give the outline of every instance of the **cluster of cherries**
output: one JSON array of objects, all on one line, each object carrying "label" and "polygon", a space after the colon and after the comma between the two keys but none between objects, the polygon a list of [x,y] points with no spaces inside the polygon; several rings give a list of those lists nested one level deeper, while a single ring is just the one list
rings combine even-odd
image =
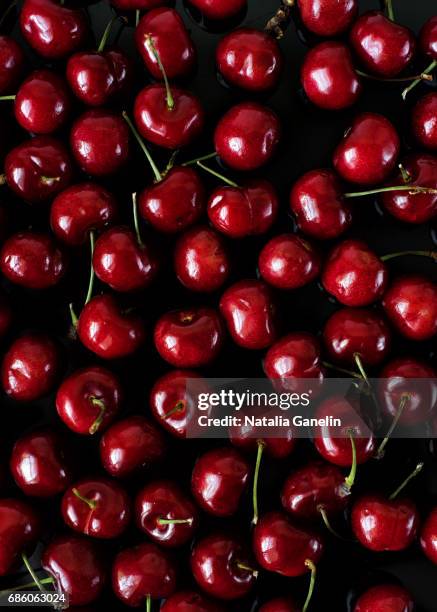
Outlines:
[{"label": "cluster of cherries", "polygon": [[[334,397],[319,403],[317,416],[341,417],[346,435],[339,439],[323,428],[313,439],[320,458],[292,471],[281,488],[282,510],[258,514],[258,480],[263,453],[282,461],[295,452],[296,437],[258,439],[250,428],[232,428],[227,445],[204,452],[193,465],[190,494],[174,481],[149,478],[132,500],[123,482],[170,456],[172,437],[187,441],[187,420],[194,403],[186,382],[191,379],[208,388],[198,369],[212,365],[227,341],[247,350],[263,351],[263,372],[279,389],[297,390],[300,378],[323,381],[330,369],[366,384],[369,369],[381,377],[376,399],[382,421],[391,427],[429,422],[437,435],[435,369],[415,357],[389,358],[394,333],[412,341],[432,340],[437,335],[437,283],[421,275],[393,276],[387,261],[402,256],[437,258],[432,250],[377,254],[363,241],[343,237],[355,221],[354,199],[376,195],[382,210],[405,224],[431,223],[437,212],[437,92],[422,96],[411,111],[411,134],[419,151],[402,156],[399,134],[386,116],[369,112],[358,114],[333,153],[331,169],[315,169],[301,176],[291,188],[289,205],[298,231],[275,234],[265,242],[255,263],[259,276],[227,284],[234,265],[228,243],[268,233],[278,218],[280,202],[274,185],[263,178],[243,178],[272,160],[281,139],[281,121],[275,112],[260,102],[244,101],[232,106],[215,125],[212,150],[188,161],[181,150],[196,141],[205,128],[205,110],[197,96],[177,84],[194,71],[198,54],[182,18],[166,0],[110,0],[115,13],[96,49],[90,49],[90,25],[85,11],[69,0],[24,0],[18,13],[23,42],[45,64],[61,63],[64,74],[45,66],[25,76],[26,62],[22,47],[12,36],[0,35],[0,95],[3,105],[11,104],[17,126],[31,135],[7,152],[0,181],[2,193],[49,212],[49,228],[44,232],[31,229],[2,237],[0,268],[8,289],[0,300],[0,337],[7,338],[15,315],[7,295],[16,286],[41,292],[59,285],[79,250],[91,246],[91,269],[85,305],[69,304],[73,335],[100,364],[78,368],[60,382],[62,360],[58,341],[45,331],[23,333],[9,342],[1,361],[1,386],[12,401],[32,403],[56,389],[56,410],[60,421],[74,434],[96,438],[101,465],[108,475],[77,478],[61,435],[48,428],[23,433],[15,442],[8,465],[16,487],[28,498],[61,498],[60,513],[67,529],[43,546],[40,577],[27,558],[41,539],[42,519],[30,501],[17,497],[0,498],[0,576],[9,576],[23,564],[32,575],[32,586],[66,592],[72,608],[96,603],[108,584],[126,606],[161,607],[161,612],[220,612],[250,593],[264,570],[287,577],[310,576],[310,589],[303,605],[287,595],[258,604],[258,612],[309,611],[317,567],[326,546],[322,528],[347,510],[354,539],[371,552],[406,550],[418,537],[425,557],[437,565],[437,507],[422,521],[415,503],[399,493],[424,466],[420,463],[391,496],[367,493],[351,497],[358,464],[382,458],[389,437],[380,444],[347,398]],[[437,15],[426,21],[417,40],[410,30],[395,22],[392,7],[359,15],[355,0],[291,0],[284,0],[264,29],[238,28],[221,37],[216,52],[217,69],[227,86],[255,94],[273,89],[280,80],[284,61],[278,42],[294,12],[310,34],[328,39],[311,47],[302,66],[301,83],[310,102],[326,110],[343,109],[355,103],[368,79],[407,82],[403,97],[426,86],[437,66]],[[194,305],[160,314],[150,338],[144,318],[122,298],[153,286],[159,291],[160,259],[145,232],[174,235],[173,266],[177,279],[190,293],[219,295],[217,308]],[[104,361],[131,357],[148,341],[172,369],[156,380],[150,394],[150,410],[123,417],[124,385]],[[278,308],[281,292],[297,290],[317,280],[340,307],[326,320],[320,339],[304,330],[281,336]],[[144,155],[153,177],[132,199],[132,226],[117,225],[121,205],[101,181],[123,171],[130,158]],[[353,612],[413,612],[415,603],[403,585],[382,582],[361,593],[354,602]],[[202,515],[228,519],[237,513],[249,488],[254,502],[251,542],[222,530],[198,537]],[[115,22],[135,29],[135,46],[152,80],[131,99],[135,84],[134,64],[124,51],[107,45]],[[188,5],[208,22],[239,18],[246,9],[246,0],[189,0]],[[197,589],[180,590],[173,550],[192,542],[189,564]],[[121,547],[108,564],[95,540],[120,538],[133,522],[137,529],[137,544]],[[207,195],[201,174],[214,176],[219,184]],[[421,52],[422,72],[411,75],[411,64]],[[167,167],[161,170],[153,158],[168,151]],[[70,125],[74,105],[88,106]],[[336,239],[325,257],[321,241]],[[226,169],[242,174],[237,183],[226,176]],[[56,134],[70,126],[67,145]],[[419,390],[411,381],[428,380]],[[348,45],[337,39],[348,31]],[[8,477],[0,472],[0,487]]]}]

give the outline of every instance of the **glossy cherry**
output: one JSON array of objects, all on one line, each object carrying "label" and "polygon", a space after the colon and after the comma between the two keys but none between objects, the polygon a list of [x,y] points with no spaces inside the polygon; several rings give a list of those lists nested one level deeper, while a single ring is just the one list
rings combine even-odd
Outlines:
[{"label": "glossy cherry", "polygon": [[420,543],[422,550],[430,561],[437,564],[437,508],[434,508],[426,518],[421,530],[420,537]]},{"label": "glossy cherry", "polygon": [[16,499],[5,498],[0,500],[0,576],[3,576],[14,570],[19,561],[20,554],[26,553],[28,548],[32,548],[38,539],[41,531],[41,522],[31,505]]},{"label": "glossy cherry", "polygon": [[17,42],[12,37],[4,35],[0,35],[0,93],[1,95],[12,92],[17,85],[24,67],[25,60],[23,51]]},{"label": "glossy cherry", "polygon": [[414,612],[415,604],[410,594],[406,589],[399,585],[393,584],[381,584],[370,588],[360,595],[355,604],[353,612],[382,612],[386,611],[393,612]]},{"label": "glossy cherry", "polygon": [[297,5],[301,19],[305,27],[310,31],[319,36],[328,37],[333,37],[342,33],[349,28],[355,18],[358,11],[358,0],[298,0]]},{"label": "glossy cherry", "polygon": [[426,95],[419,100],[414,107],[412,113],[412,130],[415,138],[419,144],[428,149],[435,151],[437,150],[437,93],[433,92]]},{"label": "glossy cherry", "polygon": [[202,594],[192,591],[179,591],[167,599],[161,607],[160,612],[224,612],[224,609],[218,604],[208,599]]},{"label": "glossy cherry", "polygon": [[247,0],[189,0],[190,3],[202,13],[202,15],[208,19],[215,20],[223,20],[228,19],[237,15],[247,7]]},{"label": "glossy cherry", "polygon": [[419,42],[422,52],[426,55],[430,57],[435,61],[437,60],[437,17],[434,15],[428,19],[423,26],[419,34]]}]

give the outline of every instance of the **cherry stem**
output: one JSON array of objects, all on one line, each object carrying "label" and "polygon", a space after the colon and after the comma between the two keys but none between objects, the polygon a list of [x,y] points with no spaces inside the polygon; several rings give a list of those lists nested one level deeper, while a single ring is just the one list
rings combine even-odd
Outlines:
[{"label": "cherry stem", "polygon": [[346,369],[340,367],[325,361],[321,363],[323,364],[322,365],[327,368],[347,375],[351,377],[357,378],[361,380],[362,379],[361,375],[353,371]]},{"label": "cherry stem", "polygon": [[316,578],[316,574],[317,572],[315,564],[309,559],[305,560],[305,565],[311,572],[310,583],[307,596],[303,607],[301,612],[307,612],[314,591]]},{"label": "cherry stem", "polygon": [[152,170],[155,177],[156,182],[160,182],[162,180],[162,176],[159,171],[149,151],[135,127],[132,122],[126,111],[122,111],[122,115],[124,119],[128,125],[135,138],[139,144],[145,155],[150,165]]},{"label": "cherry stem", "polygon": [[166,92],[166,101],[168,110],[173,111],[175,104],[167,76],[159,54],[150,35],[146,35],[146,44],[150,49],[158,64],[160,70],[162,74],[165,86]]},{"label": "cherry stem", "polygon": [[402,256],[411,255],[429,257],[437,261],[437,251],[421,251],[408,250],[389,254],[380,257],[381,261],[385,262],[391,259]]},{"label": "cherry stem", "polygon": [[425,187],[417,186],[403,185],[398,186],[392,186],[366,191],[360,192],[346,193],[342,196],[346,198],[360,197],[382,193],[388,192],[399,191],[406,191],[410,192],[410,195],[421,193],[433,194],[433,195],[437,194],[437,189]]},{"label": "cherry stem", "polygon": [[160,518],[156,521],[161,525],[171,525],[176,524],[174,525],[183,524],[189,524],[191,525],[193,521],[191,518],[185,519],[168,519]]},{"label": "cherry stem", "polygon": [[61,179],[61,177],[55,177],[41,176],[40,179],[43,184],[48,185],[49,185],[54,182],[59,182]]},{"label": "cherry stem", "polygon": [[5,185],[7,183],[6,176],[5,174],[0,174],[0,186]]},{"label": "cherry stem", "polygon": [[21,556],[23,562],[27,570],[31,576],[35,584],[41,592],[45,592],[46,590],[43,584],[38,577],[36,573],[32,567],[25,553],[22,553]]},{"label": "cherry stem", "polygon": [[89,279],[88,288],[84,304],[84,306],[88,304],[91,299],[93,291],[94,286],[95,274],[93,266],[93,257],[95,241],[94,232],[90,231],[89,235],[90,243],[90,272]]},{"label": "cherry stem", "polygon": [[397,165],[401,173],[402,179],[404,182],[405,183],[410,183],[412,179],[412,176],[404,166],[401,163]]},{"label": "cherry stem", "polygon": [[392,500],[396,498],[399,494],[411,480],[417,476],[422,470],[424,466],[424,462],[422,462],[418,464],[414,470],[401,484],[389,497],[389,500]]},{"label": "cherry stem", "polygon": [[138,25],[140,20],[141,14],[141,12],[138,8],[135,13],[135,22],[136,28]]},{"label": "cherry stem", "polygon": [[244,563],[239,562],[235,565],[240,569],[246,571],[250,573],[255,577],[257,577],[259,572],[251,567]]},{"label": "cherry stem", "polygon": [[389,18],[392,22],[393,21],[395,20],[392,2],[392,0],[385,0],[385,10],[387,14],[388,20]]},{"label": "cherry stem", "polygon": [[199,157],[188,161],[181,164],[183,167],[194,165],[198,163],[200,161],[208,160],[209,159],[214,158],[218,155],[215,151],[212,153],[210,153]]},{"label": "cherry stem", "polygon": [[146,612],[151,612],[151,598],[150,594],[146,596]]},{"label": "cherry stem", "polygon": [[109,35],[114,24],[120,18],[119,16],[115,16],[110,20],[105,29],[102,36],[97,49],[97,53],[102,53],[107,43],[109,36]]},{"label": "cherry stem", "polygon": [[69,307],[70,314],[72,325],[76,330],[78,323],[78,318],[74,311],[74,308],[72,303],[71,304],[70,302]]},{"label": "cherry stem", "polygon": [[15,100],[16,96],[14,95],[7,95],[5,96],[0,96],[0,101],[2,101]]},{"label": "cherry stem", "polygon": [[257,524],[259,515],[258,504],[258,486],[260,469],[261,461],[263,453],[265,446],[265,442],[261,440],[257,440],[257,454],[254,474],[252,494],[253,506],[253,513],[252,524],[255,525]]},{"label": "cherry stem", "polygon": [[[14,587],[5,590],[1,590],[0,593],[0,597],[9,593],[27,589],[37,586],[37,583],[34,581],[27,583]],[[46,577],[48,578],[39,579],[39,583],[42,585],[49,584],[53,584],[56,580],[52,577]]]},{"label": "cherry stem", "polygon": [[138,244],[143,247],[143,242],[141,238],[141,235],[139,225],[138,211],[137,200],[137,194],[133,192],[132,197],[132,207],[133,211],[134,227],[137,240]]},{"label": "cherry stem", "polygon": [[389,82],[398,83],[407,82],[415,80],[421,81],[422,80],[428,81],[432,81],[433,77],[427,73],[422,73],[418,75],[400,77],[386,78],[378,77],[364,72],[358,69],[355,69],[356,74],[364,78],[365,78],[381,82]]},{"label": "cherry stem", "polygon": [[357,470],[357,457],[356,446],[354,438],[354,431],[350,429],[348,433],[350,440],[352,452],[352,463],[349,475],[345,478],[344,485],[345,489],[350,492],[354,484],[356,476]]},{"label": "cherry stem", "polygon": [[177,149],[173,151],[165,168],[161,173],[164,178],[173,167],[175,162],[175,160],[179,152],[179,150]]},{"label": "cherry stem", "polygon": [[354,360],[357,366],[359,372],[361,376],[370,387],[370,384],[366,373],[362,362],[361,357],[358,353],[354,353]]},{"label": "cherry stem", "polygon": [[89,432],[92,436],[97,432],[101,425],[103,421],[104,416],[106,409],[105,403],[100,399],[91,396],[90,400],[93,406],[97,406],[99,409],[99,413],[96,419],[90,427]]},{"label": "cherry stem", "polygon": [[81,495],[77,488],[73,488],[72,491],[75,496],[80,500],[86,504],[90,509],[91,510],[95,510],[97,506],[96,502],[95,501],[85,497]]},{"label": "cherry stem", "polygon": [[[410,91],[420,83],[423,79],[424,78],[420,79],[417,79],[411,83],[408,87],[403,90],[401,95],[404,101],[406,97]],[[437,60],[433,60],[423,72],[422,75],[427,75],[431,73],[437,65]]]},{"label": "cherry stem", "polygon": [[183,400],[179,400],[172,409],[163,415],[162,418],[165,419],[169,418],[171,416],[176,413],[182,412],[185,407],[185,403]]},{"label": "cherry stem", "polygon": [[205,165],[200,161],[197,161],[196,164],[198,166],[212,175],[218,178],[227,184],[233,187],[238,188],[238,184],[231,180],[227,178],[223,175]]},{"label": "cherry stem", "polygon": [[0,27],[2,26],[6,19],[9,14],[17,4],[17,0],[13,0],[3,13],[0,18]]},{"label": "cherry stem", "polygon": [[284,35],[284,31],[288,25],[291,13],[291,8],[295,5],[295,0],[282,0],[281,5],[278,9],[274,15],[267,23],[264,28],[264,31],[277,39],[281,39]]},{"label": "cherry stem", "polygon": [[379,446],[375,454],[376,459],[381,459],[384,455],[384,450],[391,436],[397,425],[407,403],[410,399],[410,394],[403,394],[397,411],[388,430],[386,435]]},{"label": "cherry stem", "polygon": [[321,516],[324,524],[327,529],[331,534],[337,538],[344,540],[344,539],[331,525],[324,506],[323,505],[319,505],[318,504],[317,509]]}]

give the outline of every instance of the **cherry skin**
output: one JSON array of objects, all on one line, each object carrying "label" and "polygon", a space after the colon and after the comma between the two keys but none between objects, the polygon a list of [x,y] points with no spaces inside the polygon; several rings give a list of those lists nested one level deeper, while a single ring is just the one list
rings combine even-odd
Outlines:
[{"label": "cherry skin", "polygon": [[231,18],[240,13],[247,5],[247,0],[189,0],[190,4],[197,8],[207,19],[216,20],[223,20]]},{"label": "cherry skin", "polygon": [[306,55],[301,71],[301,82],[307,96],[312,103],[321,108],[329,110],[339,110],[351,107],[358,99],[362,90],[361,81],[354,67],[351,52],[345,44],[335,41],[326,41],[312,48]]},{"label": "cherry skin", "polygon": [[93,542],[86,538],[74,535],[59,536],[52,540],[44,550],[41,559],[41,565],[44,570],[54,577],[59,591],[68,594],[70,606],[80,606],[92,603],[99,598],[106,581],[106,573],[101,559]]},{"label": "cherry skin", "polygon": [[322,281],[324,288],[342,304],[348,306],[366,306],[381,298],[387,286],[388,280],[388,271],[386,266],[364,241],[354,240],[345,240],[332,250],[327,259],[323,270]]},{"label": "cherry skin", "polygon": [[63,440],[50,430],[42,430],[25,435],[18,439],[13,448],[10,459],[10,467],[12,475],[18,487],[28,496],[41,497],[50,497],[64,492],[72,480],[71,468],[63,450]]},{"label": "cherry skin", "polygon": [[274,342],[277,336],[277,308],[269,287],[259,280],[242,280],[232,285],[225,291],[220,300],[220,311],[227,325],[229,333],[236,344],[244,348],[257,350],[266,348]]},{"label": "cherry skin", "polygon": [[345,232],[350,226],[352,222],[352,212],[347,202],[342,199],[343,190],[340,182],[335,173],[327,169],[308,171],[294,184],[290,194],[290,203],[291,209],[296,218],[298,226],[302,232],[314,238],[322,240],[336,238]]},{"label": "cherry skin", "polygon": [[141,18],[135,32],[135,40],[136,46],[150,74],[156,79],[162,80],[162,74],[156,56],[148,42],[148,37],[151,37],[156,52],[160,59],[168,79],[185,76],[192,71],[196,62],[197,54],[189,33],[177,11],[171,8],[157,8],[149,11]]},{"label": "cherry skin", "polygon": [[208,206],[207,210],[209,219],[216,229],[230,238],[242,238],[248,236],[263,234],[268,231],[276,219],[279,207],[279,202],[277,194],[272,184],[265,180],[253,179],[244,183],[242,187],[224,186],[216,188],[212,193],[208,201]]},{"label": "cherry skin", "polygon": [[415,138],[420,145],[430,150],[437,151],[437,93],[433,92],[426,95],[419,100],[414,107],[412,113],[412,131]]},{"label": "cherry skin", "polygon": [[73,125],[70,136],[70,145],[75,159],[85,173],[95,176],[101,176],[116,173],[125,163],[129,156],[129,134],[128,127],[120,116],[109,111],[97,109],[88,111],[79,117]]},{"label": "cherry skin", "polygon": [[298,0],[297,5],[301,19],[305,27],[310,31],[319,36],[328,37],[334,37],[348,29],[354,20],[358,11],[358,4],[357,0]]},{"label": "cherry skin", "polygon": [[132,416],[113,424],[103,435],[100,442],[100,455],[103,467],[111,476],[124,478],[134,472],[159,461],[166,455],[166,444],[162,433],[151,423],[142,416]]},{"label": "cherry skin", "polygon": [[[174,547],[181,546],[191,540],[198,524],[198,512],[191,500],[183,493],[177,485],[169,481],[155,481],[144,486],[137,495],[135,503],[135,518],[137,526],[154,541],[164,547]],[[162,520],[171,522],[167,523],[161,523]]]},{"label": "cherry skin", "polygon": [[300,612],[298,607],[288,598],[280,597],[271,600],[265,603],[259,608],[259,612]]},{"label": "cherry skin", "polygon": [[370,588],[359,597],[354,608],[354,612],[414,612],[415,605],[413,599],[406,589],[398,585],[392,584],[382,584]]},{"label": "cherry skin", "polygon": [[31,334],[24,334],[13,342],[4,356],[1,368],[1,375],[3,388],[7,395],[16,401],[34,401],[49,392],[56,380],[59,368],[59,354],[57,346],[48,336]]},{"label": "cherry skin", "polygon": [[164,604],[161,607],[160,612],[225,612],[222,607],[208,599],[202,594],[192,591],[181,591],[176,593],[166,600]]},{"label": "cherry skin", "polygon": [[280,48],[275,39],[267,33],[260,30],[248,28],[242,28],[228,34],[221,39],[216,50],[216,61],[219,72],[230,85],[254,92],[270,90],[277,84],[283,68],[283,60]]},{"label": "cherry skin", "polygon": [[40,55],[48,59],[59,59],[69,55],[83,45],[88,35],[88,27],[85,13],[80,10],[66,7],[52,0],[25,0],[20,13],[20,25],[23,36],[29,45]]},{"label": "cherry skin", "polygon": [[87,478],[75,483],[64,494],[61,504],[61,514],[67,526],[73,530],[88,536],[103,539],[109,539],[119,537],[126,529],[130,521],[130,500],[124,489],[115,481],[105,478]]},{"label": "cherry skin", "polygon": [[191,484],[192,492],[199,506],[211,515],[223,517],[232,516],[238,510],[242,496],[248,484],[251,471],[250,466],[244,457],[234,449],[229,447],[224,447],[206,452],[197,459],[193,470]]},{"label": "cherry skin", "polygon": [[28,548],[32,548],[38,539],[41,531],[41,525],[40,520],[31,506],[26,503],[19,500],[2,498],[0,501],[0,576],[3,576],[14,570],[19,561],[20,554],[26,552]]},{"label": "cherry skin", "polygon": [[[243,424],[238,426],[229,428],[229,436],[230,442],[236,447],[248,451],[257,451],[261,441],[264,448],[263,452],[276,459],[283,459],[289,456],[295,448],[297,440],[293,435],[291,428],[283,432],[283,437],[277,438],[269,437],[260,439],[257,435],[256,427],[249,425]],[[263,415],[269,416],[268,412],[264,411]]]},{"label": "cherry skin", "polygon": [[222,117],[217,125],[214,136],[215,150],[220,157],[227,165],[236,170],[245,171],[254,170],[267,163],[274,153],[279,142],[281,129],[278,117],[272,110],[257,103],[249,102],[244,102],[234,106]]},{"label": "cherry skin", "polygon": [[421,530],[420,539],[420,543],[422,550],[429,560],[436,564],[437,564],[437,508],[434,508],[426,518]]},{"label": "cherry skin", "polygon": [[319,254],[309,242],[293,234],[282,234],[271,239],[261,250],[258,261],[259,272],[264,280],[271,285],[280,289],[297,289],[313,281],[319,275],[321,262]]},{"label": "cherry skin", "polygon": [[374,113],[360,113],[355,119],[334,152],[333,161],[335,169],[344,180],[354,183],[370,185],[384,181],[394,168],[399,154],[400,144],[399,136],[391,122],[382,115]]},{"label": "cherry skin", "polygon": [[419,34],[419,42],[421,50],[424,54],[430,57],[435,61],[437,58],[437,16],[434,15],[428,19],[423,26]]},{"label": "cherry skin", "polygon": [[56,408],[59,416],[68,428],[78,434],[88,435],[106,429],[120,410],[123,394],[119,380],[111,371],[99,366],[91,366],[77,370],[71,374],[63,381],[56,394]]},{"label": "cherry skin", "polygon": [[437,332],[437,285],[424,277],[411,275],[400,277],[393,282],[384,296],[383,305],[385,311],[391,322],[402,335],[412,340],[425,340],[433,337]]},{"label": "cherry skin", "polygon": [[0,38],[0,95],[11,93],[16,86],[24,69],[25,59],[24,54],[21,48],[15,40],[9,36],[1,35]]},{"label": "cherry skin", "polygon": [[51,206],[50,215],[50,225],[57,238],[69,246],[80,246],[86,241],[91,230],[101,230],[114,221],[117,211],[117,204],[112,194],[98,184],[86,182],[71,186],[57,195]]},{"label": "cherry skin", "polygon": [[113,296],[107,295],[101,295],[93,298],[84,307],[80,315],[77,327],[78,337],[84,346],[100,357],[106,359],[114,359],[128,356],[135,352],[143,342],[145,337],[145,329],[143,321],[136,315],[123,313]]},{"label": "cherry skin", "polygon": [[223,343],[223,325],[217,312],[213,309],[200,307],[190,310],[183,310],[173,311],[162,315],[156,324],[154,332],[154,344],[161,357],[173,366],[185,368],[198,367],[206,365],[215,359],[220,351]]},{"label": "cherry skin", "polygon": [[220,534],[212,534],[197,542],[192,550],[191,559],[191,570],[196,581],[207,594],[222,600],[232,600],[242,597],[248,593],[254,585],[256,577],[253,571],[247,569],[250,565],[247,552],[241,543],[236,539]]},{"label": "cherry skin", "polygon": [[175,245],[174,256],[174,269],[179,280],[188,290],[201,292],[210,292],[219,289],[227,279],[230,269],[230,261],[223,239],[213,230],[204,226],[188,229],[180,238]]},{"label": "cherry skin", "polygon": [[62,143],[48,136],[40,136],[24,142],[17,146],[9,152],[5,160],[5,173],[8,186],[17,196],[31,203],[37,203],[51,198],[68,186],[72,178],[72,166],[70,156]]}]

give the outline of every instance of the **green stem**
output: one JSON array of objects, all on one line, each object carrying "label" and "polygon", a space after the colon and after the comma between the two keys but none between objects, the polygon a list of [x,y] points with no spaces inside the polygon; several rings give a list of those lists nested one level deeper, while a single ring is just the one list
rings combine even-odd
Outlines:
[{"label": "green stem", "polygon": [[379,446],[375,454],[376,459],[381,459],[384,454],[384,450],[389,440],[401,417],[405,407],[410,398],[409,394],[403,394],[400,402],[399,407],[388,430],[386,435]]},{"label": "green stem", "polygon": [[334,530],[330,523],[329,519],[327,515],[326,510],[323,505],[318,505],[317,508],[322,518],[324,524],[328,531],[335,537],[343,540],[344,538]]},{"label": "green stem", "polygon": [[78,318],[74,311],[74,308],[72,303],[71,304],[70,302],[69,307],[70,314],[72,325],[76,330],[78,323]]},{"label": "green stem", "polygon": [[22,553],[21,556],[23,562],[27,570],[31,576],[35,584],[41,592],[45,592],[46,590],[43,584],[38,577],[36,573],[32,567],[25,553]]},{"label": "green stem", "polygon": [[305,566],[309,568],[311,573],[310,583],[307,596],[303,607],[301,612],[307,612],[314,591],[316,578],[316,574],[317,572],[315,564],[308,558],[305,562]]},{"label": "green stem", "polygon": [[259,572],[251,567],[244,563],[239,562],[235,565],[240,569],[246,571],[250,573],[255,577],[257,577]]},{"label": "green stem", "polygon": [[87,305],[91,299],[93,291],[94,286],[95,274],[93,264],[93,257],[95,241],[94,232],[90,231],[89,235],[90,241],[90,272],[89,279],[88,288],[85,300],[84,305]]},{"label": "green stem", "polygon": [[97,406],[99,409],[99,413],[96,419],[90,427],[89,432],[92,436],[97,432],[101,425],[103,421],[104,416],[106,409],[105,403],[100,399],[92,397],[91,396],[90,400],[93,406]]},{"label": "green stem", "polygon": [[347,193],[343,194],[343,198],[347,198],[360,197],[377,194],[388,192],[399,191],[408,191],[412,195],[420,193],[437,194],[437,189],[418,186],[402,185],[398,186],[392,186],[381,188],[360,192]]},{"label": "green stem", "polygon": [[197,162],[206,160],[214,158],[217,156],[217,152],[213,152],[188,161],[181,164],[184,167],[193,165],[197,164]]},{"label": "green stem", "polygon": [[239,186],[238,184],[225,177],[225,176],[210,168],[199,161],[197,161],[196,164],[198,166],[212,175],[218,178],[227,184],[233,187],[238,188]]},{"label": "green stem", "polygon": [[[420,83],[423,79],[417,79],[411,83],[408,87],[403,90],[401,95],[404,101],[409,92]],[[432,73],[432,72],[437,65],[437,60],[433,60],[423,72],[422,75],[426,75]]]},{"label": "green stem", "polygon": [[141,238],[141,235],[139,225],[138,211],[137,200],[137,194],[133,192],[132,197],[132,203],[133,213],[134,227],[137,240],[138,244],[143,247],[143,242]]},{"label": "green stem", "polygon": [[418,464],[414,470],[400,485],[389,497],[390,501],[391,500],[395,499],[408,483],[420,473],[424,466],[424,462],[422,462]]},{"label": "green stem", "polygon": [[151,597],[152,596],[148,595],[146,597],[146,612],[151,612]]},{"label": "green stem", "polygon": [[[27,583],[14,587],[4,590],[0,590],[0,597],[10,593],[28,589],[37,586],[37,583],[34,581]],[[39,582],[41,585],[52,584],[56,581],[53,577],[48,577],[43,579],[39,579]]]},{"label": "green stem", "polygon": [[161,418],[166,419],[175,414],[183,411],[185,407],[185,403],[183,400],[179,400],[171,410],[166,413]]},{"label": "green stem", "polygon": [[15,100],[16,96],[14,95],[7,95],[5,96],[0,96],[0,101],[4,101]]},{"label": "green stem", "polygon": [[411,255],[427,257],[437,260],[437,251],[421,251],[408,250],[389,254],[380,257],[381,261],[385,262],[391,259],[402,256]]},{"label": "green stem", "polygon": [[138,8],[135,13],[135,22],[136,28],[138,25],[140,20],[141,14],[141,12]]},{"label": "green stem", "polygon": [[355,72],[360,76],[368,79],[382,82],[386,82],[399,83],[408,82],[414,80],[421,80],[430,81],[432,80],[432,76],[428,74],[422,73],[419,75],[399,77],[389,78],[378,77],[364,72],[355,68]]},{"label": "green stem", "polygon": [[44,176],[44,175],[40,177],[40,181],[44,184],[46,185],[50,185],[55,182],[59,182],[61,179],[61,177],[52,177]]},{"label": "green stem", "polygon": [[150,49],[158,64],[160,70],[162,74],[165,86],[166,92],[166,101],[168,110],[173,111],[175,104],[174,100],[166,73],[159,54],[150,35],[146,35],[146,44]]},{"label": "green stem", "polygon": [[385,0],[385,10],[388,18],[392,21],[394,21],[395,20],[392,2],[392,0]]},{"label": "green stem", "polygon": [[358,353],[354,353],[354,360],[357,366],[359,372],[362,378],[370,387],[370,384],[366,373],[362,362],[361,357]]},{"label": "green stem", "polygon": [[401,163],[397,165],[401,173],[402,179],[406,185],[407,184],[410,183],[412,179],[412,176],[404,166]]},{"label": "green stem", "polygon": [[0,19],[0,27],[2,26],[6,19],[9,14],[17,4],[17,0],[13,0],[10,4],[6,9],[2,15]]},{"label": "green stem", "polygon": [[335,365],[328,362],[323,361],[322,364],[325,367],[332,370],[337,371],[351,377],[362,379],[362,377],[357,373],[341,367]]},{"label": "green stem", "polygon": [[109,22],[106,27],[104,31],[97,49],[97,53],[102,53],[107,43],[112,27],[114,24],[119,18],[118,16],[114,16]]},{"label": "green stem", "polygon": [[257,454],[254,474],[252,494],[253,506],[253,513],[252,524],[256,525],[258,521],[259,514],[258,505],[258,486],[260,469],[261,461],[263,453],[265,446],[265,442],[261,440],[257,440]]},{"label": "green stem", "polygon": [[177,156],[179,152],[179,149],[177,149],[173,151],[165,168],[161,173],[164,178],[168,173],[174,166],[174,163]]},{"label": "green stem", "polygon": [[72,491],[75,496],[80,500],[86,504],[90,509],[91,510],[95,510],[97,506],[97,503],[93,500],[87,498],[81,495],[77,488],[73,488]]},{"label": "green stem", "polygon": [[191,518],[187,519],[166,519],[160,518],[156,521],[161,525],[171,525],[176,524],[174,525],[183,524],[189,524],[191,525],[193,521]]},{"label": "green stem", "polygon": [[354,432],[350,429],[349,434],[352,452],[352,462],[350,471],[349,475],[345,478],[344,485],[347,491],[350,492],[354,484],[356,476],[357,470],[357,457],[356,446],[354,438]]},{"label": "green stem", "polygon": [[152,170],[155,177],[156,182],[159,182],[163,179],[149,151],[135,127],[132,122],[126,111],[123,111],[122,115],[124,119],[128,125],[135,138],[139,144],[145,155],[150,165]]}]

